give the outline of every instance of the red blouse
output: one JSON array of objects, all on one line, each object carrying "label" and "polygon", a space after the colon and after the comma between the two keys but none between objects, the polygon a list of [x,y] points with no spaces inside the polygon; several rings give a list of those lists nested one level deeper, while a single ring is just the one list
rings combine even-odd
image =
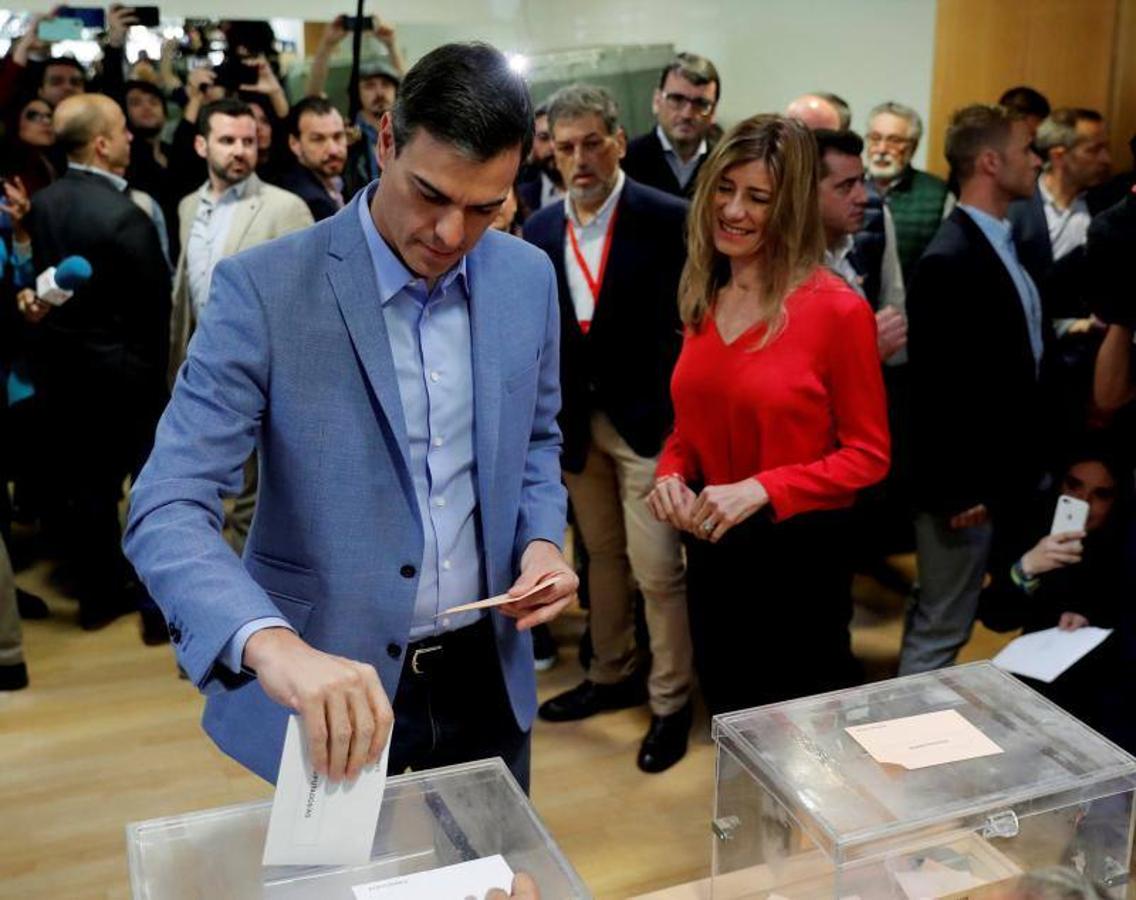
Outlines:
[{"label": "red blouse", "polygon": [[774,516],[780,520],[807,511],[847,507],[853,503],[857,491],[882,480],[887,474],[890,454],[885,392],[876,341],[876,323],[869,305],[834,274],[821,267],[786,299],[786,326],[765,348],[756,347],[766,327],[757,325],[726,345],[710,315],[698,331],[688,331],[671,382],[676,424],[662,451],[657,469],[658,475],[679,474],[691,483],[726,484],[757,476],[770,498]]}]

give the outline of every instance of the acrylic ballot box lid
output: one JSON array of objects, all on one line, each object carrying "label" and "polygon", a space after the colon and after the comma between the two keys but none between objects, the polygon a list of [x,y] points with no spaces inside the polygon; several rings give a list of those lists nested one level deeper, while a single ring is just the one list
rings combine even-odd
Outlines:
[{"label": "acrylic ballot box lid", "polygon": [[[718,716],[712,724],[720,755],[727,750],[740,766],[782,805],[814,843],[838,865],[875,854],[946,828],[997,832],[1002,817],[1045,812],[1131,790],[1136,786],[1136,759],[987,661]],[[879,764],[844,728],[953,709],[1001,748],[1002,753],[915,769]]]},{"label": "acrylic ballot box lid", "polygon": [[514,871],[525,871],[533,876],[546,898],[586,898],[592,896],[556,845],[502,760],[494,759],[388,778],[370,864],[354,867],[262,867],[261,862],[271,808],[271,802],[249,803],[130,824],[126,828],[132,890],[135,900],[242,900],[246,898],[356,900],[352,888],[391,878],[500,854]]}]

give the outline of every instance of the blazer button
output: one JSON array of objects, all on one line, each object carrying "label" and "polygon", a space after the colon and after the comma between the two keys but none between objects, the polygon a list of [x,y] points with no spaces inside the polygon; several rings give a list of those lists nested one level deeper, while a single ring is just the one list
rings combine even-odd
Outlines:
[{"label": "blazer button", "polygon": [[411,565],[403,565],[400,569],[401,576],[408,579],[413,578],[416,574],[416,568]]},{"label": "blazer button", "polygon": [[397,659],[401,657],[402,653],[402,648],[399,644],[393,643],[389,643],[386,649],[389,656],[393,659]]}]

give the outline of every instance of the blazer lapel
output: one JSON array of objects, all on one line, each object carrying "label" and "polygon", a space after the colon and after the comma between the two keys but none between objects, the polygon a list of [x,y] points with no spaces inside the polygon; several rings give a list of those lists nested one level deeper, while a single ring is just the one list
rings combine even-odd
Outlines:
[{"label": "blazer lapel", "polygon": [[380,412],[401,458],[399,474],[404,492],[415,509],[417,503],[409,469],[409,441],[388,334],[382,312],[372,261],[357,220],[356,199],[333,218],[329,254],[328,277],[357,358],[377,399]]},{"label": "blazer lapel", "polygon": [[250,177],[250,181],[243,198],[236,206],[224,249],[225,256],[233,255],[245,247],[243,241],[263,203],[259,180],[255,174]]},{"label": "blazer lapel", "polygon": [[490,274],[482,272],[476,250],[467,257],[467,277],[468,281],[474,397],[475,456],[477,465],[478,490],[484,535],[490,535],[485,516],[489,502],[493,495],[494,474],[501,420],[502,379],[499,350],[504,339],[500,332],[500,307],[493,301],[506,287],[489,284]]}]

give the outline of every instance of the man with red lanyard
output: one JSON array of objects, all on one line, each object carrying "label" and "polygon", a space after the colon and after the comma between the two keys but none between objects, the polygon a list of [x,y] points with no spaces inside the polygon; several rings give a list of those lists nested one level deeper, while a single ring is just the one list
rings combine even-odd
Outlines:
[{"label": "man with red lanyard", "polygon": [[[684,756],[690,724],[691,650],[686,604],[684,564],[677,532],[652,518],[644,500],[653,487],[656,458],[673,421],[668,382],[682,344],[676,293],[683,264],[686,202],[627,178],[618,166],[627,146],[615,101],[603,88],[574,84],[556,93],[548,103],[555,159],[568,193],[565,200],[546,206],[525,223],[524,238],[547,252],[557,274],[561,315],[562,469],[589,561],[590,626],[594,655],[582,684],[543,703],[538,714],[547,721],[569,721],[649,701],[653,720],[638,754],[638,766],[646,772],[662,772]],[[649,676],[636,648],[634,583],[643,594],[651,655]]]}]

